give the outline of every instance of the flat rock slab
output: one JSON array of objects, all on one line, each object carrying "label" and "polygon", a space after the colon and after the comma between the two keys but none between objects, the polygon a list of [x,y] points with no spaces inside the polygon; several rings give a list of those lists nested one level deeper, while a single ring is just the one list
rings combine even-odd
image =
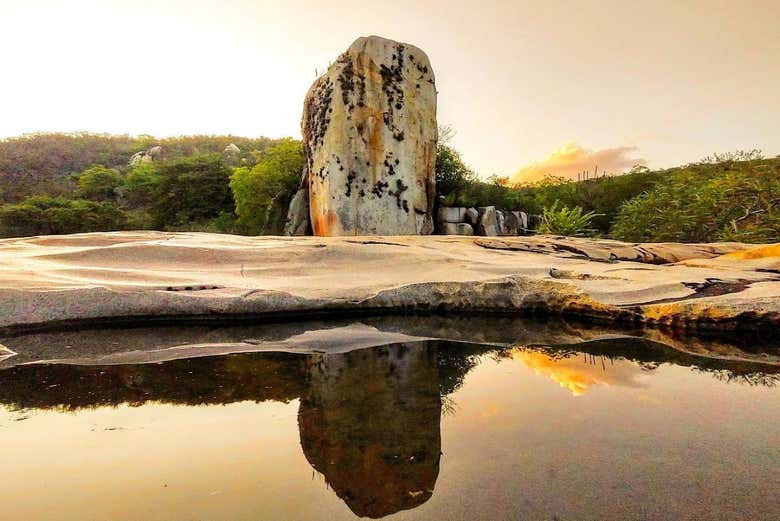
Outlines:
[{"label": "flat rock slab", "polygon": [[61,322],[153,318],[207,318],[250,315],[278,315],[352,311],[436,311],[524,313],[533,311],[597,319],[709,329],[748,329],[780,323],[780,275],[776,272],[780,248],[732,243],[697,245],[667,244],[638,244],[544,236],[507,238],[441,237],[247,237],[201,233],[113,232],[0,240],[0,328],[7,330],[39,327]]}]

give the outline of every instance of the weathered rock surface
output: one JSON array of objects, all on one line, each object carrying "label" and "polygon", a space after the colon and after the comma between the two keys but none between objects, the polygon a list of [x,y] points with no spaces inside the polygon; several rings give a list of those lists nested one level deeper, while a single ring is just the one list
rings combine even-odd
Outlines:
[{"label": "weathered rock surface", "polygon": [[489,236],[495,236],[499,235],[499,229],[498,214],[495,207],[491,206],[487,207],[482,207],[478,209],[479,215],[479,219],[477,227],[477,231],[478,235]]},{"label": "weathered rock surface", "polygon": [[298,236],[311,235],[311,229],[309,215],[308,180],[308,173],[304,171],[299,188],[293,197],[289,205],[287,219],[284,229],[284,235],[291,236]]},{"label": "weathered rock surface", "polygon": [[458,228],[457,223],[444,222],[439,224],[441,235],[458,235]]},{"label": "weathered rock surface", "polygon": [[464,213],[464,222],[469,223],[473,228],[477,226],[479,218],[479,212],[474,208],[468,208]]},{"label": "weathered rock surface", "polygon": [[444,237],[326,238],[245,237],[195,233],[117,232],[0,240],[0,328],[41,326],[55,322],[177,317],[211,317],[252,314],[269,315],[354,310],[539,312],[642,324],[675,325],[719,330],[773,327],[780,323],[780,276],[774,271],[780,261],[780,248],[730,243],[696,245],[670,244],[637,244],[546,236],[501,238]]},{"label": "weathered rock surface", "polygon": [[460,207],[451,207],[441,206],[438,210],[438,217],[439,223],[457,223],[464,222],[466,214],[467,209]]},{"label": "weathered rock surface", "polygon": [[467,223],[454,223],[446,222],[440,225],[441,235],[460,235],[469,236],[473,235],[473,228]]},{"label": "weathered rock surface", "polygon": [[459,223],[456,225],[457,229],[457,235],[460,235],[469,236],[473,235],[473,229],[471,225],[467,223]]},{"label": "weathered rock surface", "polygon": [[429,234],[433,232],[433,206],[435,194],[434,172],[437,136],[435,79],[429,60],[423,51],[411,45],[373,36],[357,39],[312,86],[305,99],[302,126],[307,163],[310,216],[314,234],[320,236],[364,235],[402,235]]}]

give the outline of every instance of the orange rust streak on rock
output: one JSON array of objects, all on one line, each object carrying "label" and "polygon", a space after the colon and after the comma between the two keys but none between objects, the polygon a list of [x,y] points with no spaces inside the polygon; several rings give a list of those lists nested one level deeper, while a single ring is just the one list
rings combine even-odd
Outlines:
[{"label": "orange rust streak on rock", "polygon": [[313,226],[314,234],[317,236],[330,236],[336,229],[338,222],[338,218],[334,211],[328,211],[327,213],[314,216]]},{"label": "orange rust streak on rock", "polygon": [[723,258],[729,259],[742,260],[760,259],[765,258],[780,257],[780,243],[774,244],[756,247],[723,255]]}]

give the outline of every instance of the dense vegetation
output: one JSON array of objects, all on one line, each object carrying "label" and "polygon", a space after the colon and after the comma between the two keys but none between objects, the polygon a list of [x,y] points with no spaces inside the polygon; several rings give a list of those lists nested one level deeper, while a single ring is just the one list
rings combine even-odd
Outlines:
[{"label": "dense vegetation", "polygon": [[[289,147],[289,140],[251,139],[232,136],[192,136],[158,139],[149,136],[131,137],[84,133],[31,135],[0,141],[0,237],[130,229],[190,230],[222,232],[263,233],[264,229],[249,229],[241,223],[236,212],[237,203],[243,203],[242,209],[254,195],[243,191],[235,197],[230,184],[234,170],[253,171],[269,161],[276,147]],[[130,164],[134,154],[143,153],[153,147],[160,147],[153,161],[140,160]]]},{"label": "dense vegetation", "polygon": [[[0,237],[129,229],[187,230],[257,235],[281,233],[289,204],[298,185],[304,162],[301,142],[293,140],[250,139],[231,136],[194,136],[162,139],[88,134],[45,134],[26,136],[0,141]],[[755,151],[716,156],[682,167],[653,171],[640,167],[623,175],[576,182],[553,176],[533,184],[512,186],[506,178],[480,179],[449,143],[450,130],[443,129],[436,160],[438,204],[475,207],[492,205],[502,209],[519,209],[539,216],[539,232],[610,237],[631,241],[697,241],[736,240],[752,242],[780,241],[780,158],[764,159]],[[129,161],[133,155],[160,146],[152,160]]]},{"label": "dense vegetation", "polygon": [[538,231],[542,233],[607,237],[634,242],[657,242],[661,241],[702,242],[729,240],[748,242],[780,242],[780,157],[765,159],[758,150],[742,151],[708,157],[699,162],[670,169],[651,171],[644,167],[637,167],[623,175],[577,182],[554,176],[547,177],[537,183],[511,186],[507,179],[497,178],[482,181],[462,163],[460,156],[445,143],[440,148],[436,167],[447,169],[446,174],[436,172],[445,204],[461,206],[493,205],[506,209],[520,209],[540,216]]},{"label": "dense vegetation", "polygon": [[780,159],[776,158],[694,164],[668,173],[662,182],[658,182],[649,190],[623,204],[614,221],[611,233],[614,237],[629,241],[656,241],[701,242],[711,241],[780,242]]},{"label": "dense vegetation", "polygon": [[159,139],[148,136],[135,137],[85,133],[67,134],[56,133],[27,135],[0,141],[0,203],[16,203],[31,195],[71,195],[74,189],[72,175],[79,173],[94,165],[101,165],[111,169],[124,169],[133,153],[144,151],[155,145],[162,146],[162,159],[171,159],[206,154],[221,153],[231,142],[241,149],[241,160],[253,163],[255,151],[263,151],[277,141],[266,138],[253,139],[233,136],[189,136]]},{"label": "dense vegetation", "polygon": [[266,234],[282,234],[289,204],[299,185],[304,164],[303,148],[300,142],[288,139],[262,153],[257,163],[251,168],[246,166],[237,168],[233,174],[230,183],[236,202],[236,213],[238,217],[235,226],[235,231],[251,235]]}]

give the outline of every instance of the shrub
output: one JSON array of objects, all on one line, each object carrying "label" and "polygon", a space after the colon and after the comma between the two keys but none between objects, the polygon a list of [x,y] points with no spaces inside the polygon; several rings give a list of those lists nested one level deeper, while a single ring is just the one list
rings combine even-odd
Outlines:
[{"label": "shrub", "polygon": [[665,178],[667,171],[649,171],[643,166],[621,176],[603,177],[577,182],[561,177],[549,176],[535,183],[515,187],[522,194],[518,199],[520,208],[530,213],[541,213],[542,209],[551,206],[557,202],[566,207],[580,207],[586,212],[594,212],[592,226],[602,233],[608,233],[623,203],[649,190],[657,183]]},{"label": "shrub", "polygon": [[592,221],[597,214],[590,212],[585,213],[581,207],[577,207],[569,208],[565,206],[559,207],[557,200],[551,207],[545,208],[542,215],[541,222],[537,230],[539,233],[570,236],[578,236],[592,235],[597,232],[592,226]]},{"label": "shrub", "polygon": [[119,230],[124,229],[127,223],[127,215],[112,204],[79,199],[73,200],[43,196],[32,196],[17,204],[0,207],[0,234],[7,237],[53,234],[61,234]]},{"label": "shrub", "polygon": [[636,197],[623,205],[612,229],[612,236],[618,239],[637,242],[648,241],[704,242],[722,240],[737,240],[747,242],[776,242],[780,240],[780,159],[745,161],[728,160],[720,163],[701,162],[676,170],[646,193]]}]

